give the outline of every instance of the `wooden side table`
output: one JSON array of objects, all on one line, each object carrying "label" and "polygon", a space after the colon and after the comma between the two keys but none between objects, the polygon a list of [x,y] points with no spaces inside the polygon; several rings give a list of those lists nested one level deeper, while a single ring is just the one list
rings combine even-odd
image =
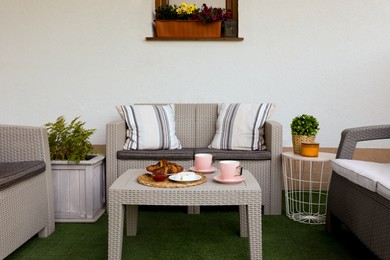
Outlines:
[{"label": "wooden side table", "polygon": [[327,197],[328,189],[331,175],[330,162],[331,159],[335,158],[335,154],[329,153],[319,153],[318,157],[306,157],[290,152],[282,152],[283,171],[285,195],[286,213],[289,218],[302,223],[313,224],[325,224]]}]

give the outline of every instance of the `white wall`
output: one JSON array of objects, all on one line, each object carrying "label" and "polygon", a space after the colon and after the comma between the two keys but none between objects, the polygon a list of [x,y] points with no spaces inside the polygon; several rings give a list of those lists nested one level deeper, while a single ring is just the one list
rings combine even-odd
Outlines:
[{"label": "white wall", "polygon": [[241,42],[174,41],[170,42],[145,41],[145,36],[152,36],[151,18],[154,0],[74,0],[60,1],[38,0],[33,1],[1,0],[0,8],[0,123],[14,124],[41,125],[64,114],[69,120],[78,115],[87,123],[87,127],[99,129],[92,138],[93,144],[105,144],[105,123],[118,118],[114,105],[141,102],[274,102],[278,106],[273,118],[284,125],[284,146],[291,146],[289,127],[292,118],[300,113],[314,114],[319,120],[321,129],[317,139],[323,147],[337,147],[341,129],[361,125],[389,123],[390,101],[390,0],[325,1],[309,0],[239,0],[240,36],[246,38]]}]

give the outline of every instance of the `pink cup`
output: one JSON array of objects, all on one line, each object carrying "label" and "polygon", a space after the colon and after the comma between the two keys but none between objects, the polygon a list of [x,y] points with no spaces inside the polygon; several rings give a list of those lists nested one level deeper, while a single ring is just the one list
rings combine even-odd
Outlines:
[{"label": "pink cup", "polygon": [[239,161],[233,161],[227,160],[225,161],[220,161],[219,163],[221,178],[226,180],[231,179],[235,179],[236,176],[238,176],[242,175],[242,168]]},{"label": "pink cup", "polygon": [[212,166],[213,158],[214,157],[210,154],[206,154],[200,153],[202,154],[195,154],[195,169],[198,170],[210,170]]}]

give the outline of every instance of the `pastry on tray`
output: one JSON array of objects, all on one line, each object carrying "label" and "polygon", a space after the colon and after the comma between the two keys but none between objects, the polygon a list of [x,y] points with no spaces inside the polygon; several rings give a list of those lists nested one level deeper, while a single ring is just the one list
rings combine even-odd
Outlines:
[{"label": "pastry on tray", "polygon": [[[178,164],[177,163],[169,162],[165,160],[160,160],[157,164],[146,167],[147,171],[152,173],[153,175],[153,179],[156,181],[162,181],[166,179],[169,173],[170,174],[175,174],[180,172],[184,170],[184,168]],[[164,178],[159,175],[165,175]]]}]

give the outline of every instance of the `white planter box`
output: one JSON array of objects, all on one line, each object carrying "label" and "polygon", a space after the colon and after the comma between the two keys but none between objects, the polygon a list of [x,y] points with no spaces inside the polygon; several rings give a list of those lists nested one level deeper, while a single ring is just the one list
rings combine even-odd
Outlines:
[{"label": "white planter box", "polygon": [[90,160],[82,161],[78,164],[66,161],[51,161],[53,180],[55,203],[55,222],[94,222],[105,212],[105,171],[104,162],[105,156],[98,155]]}]

